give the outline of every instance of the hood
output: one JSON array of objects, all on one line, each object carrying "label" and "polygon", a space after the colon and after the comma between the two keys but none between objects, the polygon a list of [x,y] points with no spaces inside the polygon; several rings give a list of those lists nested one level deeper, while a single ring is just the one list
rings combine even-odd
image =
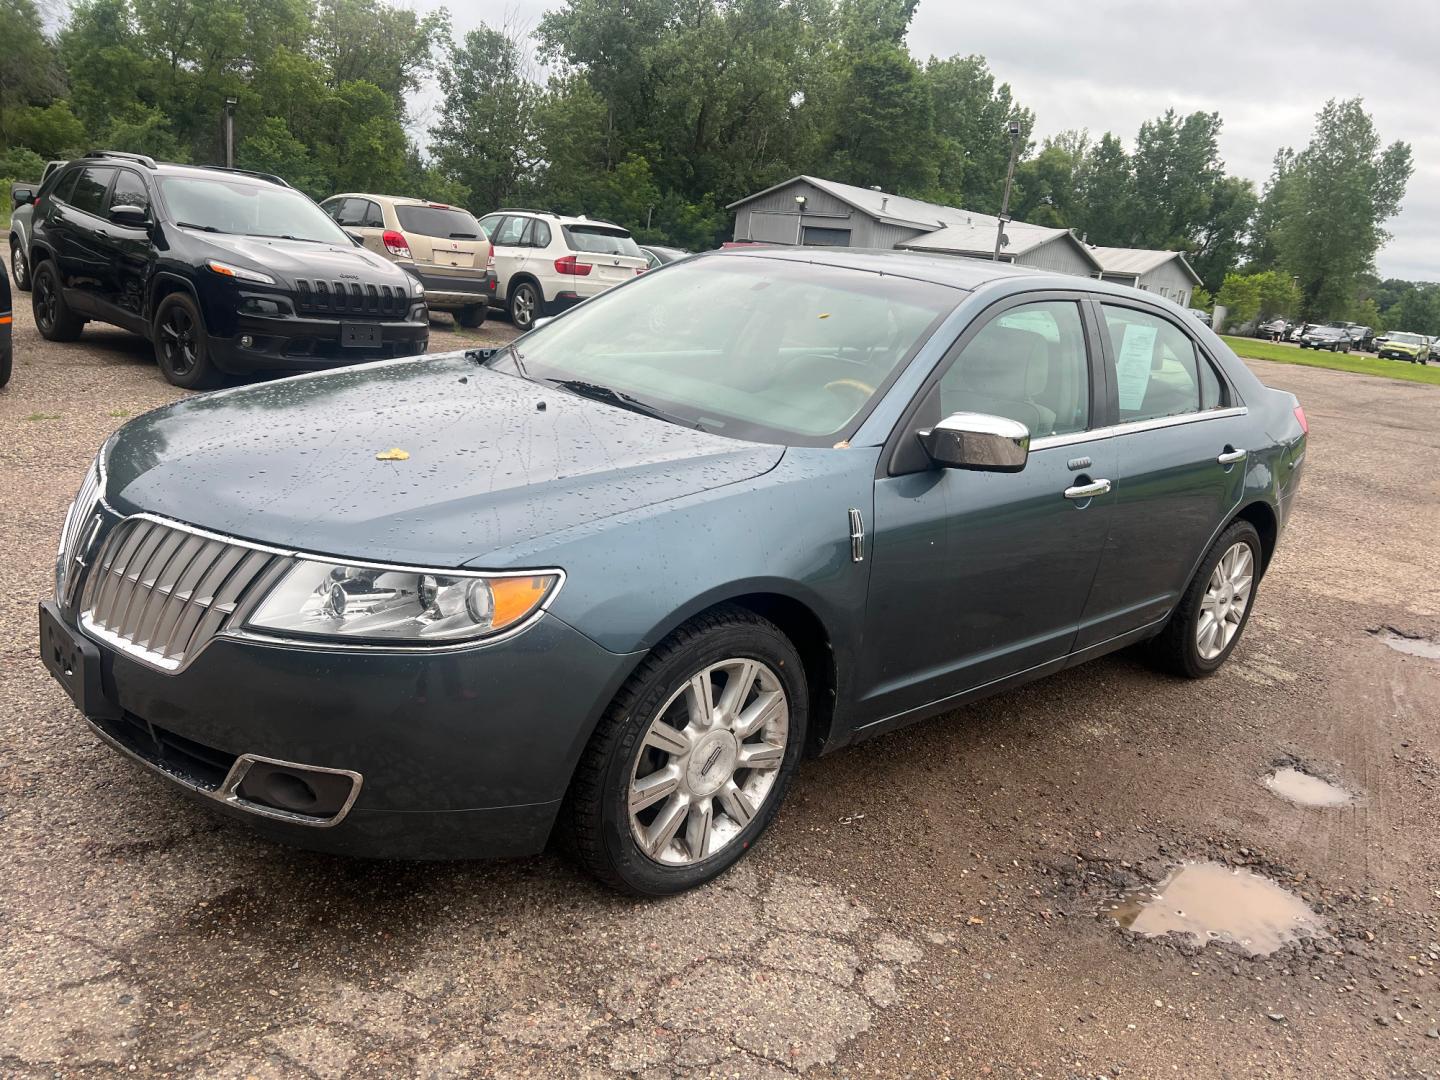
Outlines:
[{"label": "hood", "polygon": [[332,244],[232,235],[190,232],[216,249],[216,258],[236,257],[265,272],[290,278],[299,277],[339,278],[344,274],[359,275],[359,280],[407,284],[410,278],[401,268],[375,253],[347,242]]},{"label": "hood", "polygon": [[[748,479],[776,466],[784,447],[751,443],[695,431],[478,366],[460,353],[355,367],[189,398],[130,421],[108,447],[107,501],[121,513],[149,511],[215,531],[277,546],[370,561],[450,567],[481,559],[491,552],[608,516]],[[392,448],[408,455],[404,460],[376,460]]]}]

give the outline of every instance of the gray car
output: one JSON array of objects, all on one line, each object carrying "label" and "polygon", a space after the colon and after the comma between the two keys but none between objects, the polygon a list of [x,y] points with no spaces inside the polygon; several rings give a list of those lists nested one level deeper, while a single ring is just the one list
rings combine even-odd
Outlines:
[{"label": "gray car", "polygon": [[1120,286],[984,262],[890,252],[752,247],[702,255],[639,276],[499,349],[391,361],[184,399],[128,423],[103,446],[64,525],[55,594],[40,605],[41,656],[101,737],[195,797],[290,842],[343,853],[420,858],[531,854],[560,832],[601,880],[640,894],[674,893],[714,877],[743,855],[771,821],[801,761],[1140,642],[1161,669],[1191,678],[1211,674],[1236,647],[1291,510],[1305,458],[1306,420],[1293,395],[1265,388],[1217,336],[1171,302]]}]

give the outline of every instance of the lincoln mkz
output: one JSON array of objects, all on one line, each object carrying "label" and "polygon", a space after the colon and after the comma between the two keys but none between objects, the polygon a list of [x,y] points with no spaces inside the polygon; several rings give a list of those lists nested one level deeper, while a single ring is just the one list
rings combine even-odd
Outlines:
[{"label": "lincoln mkz", "polygon": [[1235,650],[1290,512],[1306,454],[1306,420],[1293,395],[1264,387],[1222,341],[1178,306],[1129,288],[986,263],[898,253],[750,248],[678,260],[569,311],[500,349],[386,361],[186,398],[127,423],[102,448],[64,524],[54,596],[39,605],[42,655],[100,737],[198,799],[279,838],[338,853],[421,858],[525,855],[565,836],[586,868],[613,886],[655,896],[710,880],[742,856],[773,819],[803,757],[835,750],[1130,645],[1142,646],[1161,668],[1188,678],[1209,675]]}]

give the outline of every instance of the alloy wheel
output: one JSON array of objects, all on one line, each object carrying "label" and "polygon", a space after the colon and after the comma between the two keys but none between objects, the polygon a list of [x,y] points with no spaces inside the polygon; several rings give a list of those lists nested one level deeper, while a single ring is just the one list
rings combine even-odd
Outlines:
[{"label": "alloy wheel", "polygon": [[11,246],[11,261],[12,277],[17,288],[24,289],[29,284],[28,275],[28,270],[23,253],[18,246]]},{"label": "alloy wheel", "polygon": [[1242,541],[1230,545],[1210,576],[1202,601],[1196,632],[1196,646],[1202,659],[1209,661],[1218,658],[1236,637],[1250,602],[1254,579],[1254,557],[1249,544]]},{"label": "alloy wheel", "polygon": [[690,865],[708,858],[733,843],[765,804],[780,774],[790,730],[789,704],[778,676],[766,664],[748,658],[732,658],[715,663],[694,674],[660,709],[645,734],[633,768],[628,791],[628,810],[633,840],[650,859],[669,865]]},{"label": "alloy wheel", "polygon": [[528,329],[533,323],[536,305],[532,291],[526,286],[521,286],[517,291],[513,302],[512,321],[519,329]]},{"label": "alloy wheel", "polygon": [[170,307],[160,328],[162,346],[167,366],[174,377],[183,377],[192,371],[197,361],[195,331],[194,322],[189,312],[181,305],[175,304]]},{"label": "alloy wheel", "polygon": [[47,331],[53,328],[58,314],[58,296],[51,282],[50,275],[42,273],[34,283],[33,292],[33,301],[35,318],[41,329]]}]

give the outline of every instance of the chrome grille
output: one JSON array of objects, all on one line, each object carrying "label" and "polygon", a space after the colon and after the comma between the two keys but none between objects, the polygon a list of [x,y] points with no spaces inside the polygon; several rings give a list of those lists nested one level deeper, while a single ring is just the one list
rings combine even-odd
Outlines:
[{"label": "chrome grille", "polygon": [[78,492],[67,513],[62,530],[56,565],[56,600],[62,607],[68,605],[84,564],[84,557],[97,528],[97,503],[100,493],[100,482],[98,466],[92,464]]},{"label": "chrome grille", "polygon": [[289,563],[288,557],[172,526],[154,519],[140,517],[124,520],[109,536],[89,576],[83,595],[81,621],[87,632],[155,666],[173,671],[198,652],[222,627],[253,588],[268,586]]}]

